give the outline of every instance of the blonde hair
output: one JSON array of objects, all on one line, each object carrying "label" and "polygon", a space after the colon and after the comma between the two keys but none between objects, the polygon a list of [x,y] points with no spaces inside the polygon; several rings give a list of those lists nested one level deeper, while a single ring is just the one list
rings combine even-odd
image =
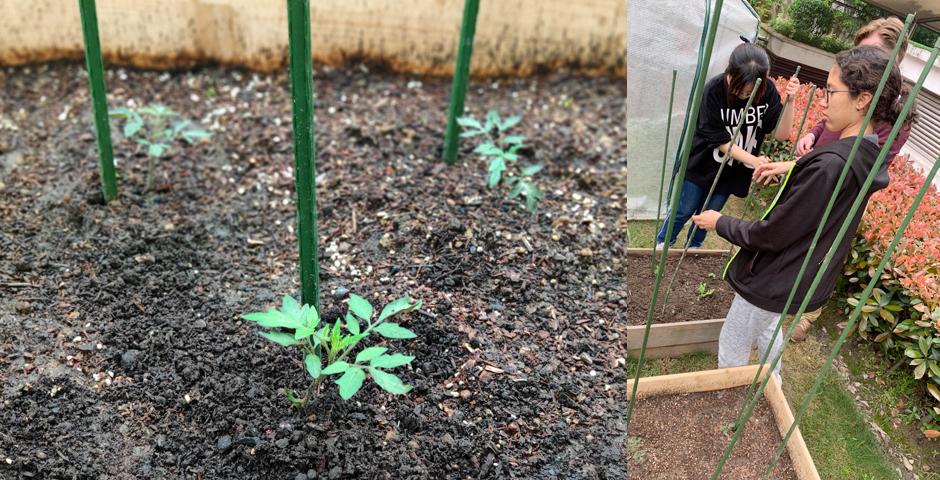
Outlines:
[{"label": "blonde hair", "polygon": [[[904,23],[896,17],[880,18],[873,20],[859,29],[856,33],[854,43],[857,45],[866,38],[874,34],[878,35],[881,39],[886,48],[890,51],[894,49],[898,42]],[[901,46],[898,56],[898,63],[904,58],[909,44],[907,36],[901,40]]]}]

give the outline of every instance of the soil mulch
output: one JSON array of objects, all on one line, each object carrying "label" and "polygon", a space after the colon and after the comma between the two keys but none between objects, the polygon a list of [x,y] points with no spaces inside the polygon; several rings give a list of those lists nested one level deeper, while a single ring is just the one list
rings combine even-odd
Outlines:
[{"label": "soil mulch", "polygon": [[305,410],[291,410],[280,389],[302,390],[308,382],[298,354],[266,341],[238,315],[271,307],[284,294],[299,296],[288,76],[265,76],[216,68],[173,73],[108,70],[110,105],[162,103],[213,129],[212,141],[184,147],[159,163],[155,192],[142,193],[146,159],[112,128],[120,179],[120,202],[102,205],[86,78],[79,64],[0,69],[0,395],[0,478],[86,479],[162,478],[239,479],[439,478],[614,479],[625,478],[625,271],[625,80],[613,78],[548,77],[471,83],[468,110],[479,118],[488,109],[525,116],[518,131],[529,138],[523,163],[546,163],[536,180],[546,194],[534,216],[501,191],[485,189],[486,166],[463,143],[463,165],[448,168],[439,161],[450,82],[444,79],[395,76],[360,65],[340,70],[318,68],[315,81],[323,317],[333,319],[342,311],[345,288],[380,305],[406,294],[423,300],[426,307],[399,320],[419,337],[390,343],[393,350],[417,356],[410,367],[397,370],[414,391],[393,398],[369,382],[351,401],[341,401],[331,381]]},{"label": "soil mulch", "polygon": [[[710,477],[734,432],[730,429],[745,392],[745,386],[732,389],[677,395],[657,396],[639,400],[631,423],[629,452],[630,458],[629,479],[658,480],[697,480]],[[748,422],[741,437],[724,467],[720,478],[739,480],[761,479],[781,439],[771,409],[762,398]],[[786,480],[797,479],[786,450],[775,467],[772,479]]]},{"label": "soil mulch", "polygon": [[[666,291],[680,257],[671,257],[667,259],[655,312],[654,323],[667,323],[724,318],[734,297],[734,290],[721,277],[726,260],[726,256],[699,256],[687,255],[682,262],[672,291],[669,295],[667,307],[664,316],[662,307]],[[629,298],[627,318],[630,325],[641,325],[645,324],[656,278],[652,270],[650,257],[643,255],[629,255],[627,259]],[[706,285],[705,294],[713,290],[712,294],[703,297],[699,296],[699,286],[702,282]]]}]

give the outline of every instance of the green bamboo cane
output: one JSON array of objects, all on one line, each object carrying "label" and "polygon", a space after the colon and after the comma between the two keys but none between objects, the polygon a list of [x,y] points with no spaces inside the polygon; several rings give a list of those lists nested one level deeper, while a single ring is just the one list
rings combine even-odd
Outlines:
[{"label": "green bamboo cane", "polygon": [[295,186],[297,193],[297,213],[302,303],[314,306],[320,312],[318,252],[317,207],[315,180],[316,175],[315,162],[315,148],[313,116],[313,85],[310,31],[309,0],[287,0],[288,12],[290,70],[293,113],[293,134],[295,169]]},{"label": "green bamboo cane", "polygon": [[[879,281],[884,270],[927,191],[930,189],[932,182],[940,168],[940,157],[938,157],[927,176],[926,180],[905,217],[870,281],[863,292],[861,297],[823,367],[810,389],[805,395],[791,425],[776,452],[767,471],[767,477],[771,473],[788,441],[798,426],[809,406],[829,372],[832,362],[838,354],[855,324],[872,292]],[[932,51],[929,59],[918,83],[922,85],[940,51],[940,39],[938,39]],[[918,93],[912,90],[907,102],[912,104]],[[903,124],[905,114],[896,122],[895,129],[900,130],[898,124]],[[880,155],[885,156],[890,146],[886,144]]]},{"label": "green bamboo cane", "polygon": [[[669,141],[671,126],[672,114],[676,84],[677,74],[677,70],[673,68],[672,77],[669,106],[667,113],[667,122],[666,135],[664,145],[662,166],[661,173],[661,180],[657,205],[656,226],[660,223],[662,205],[664,190],[667,159],[669,147]],[[654,233],[653,250],[651,257],[651,269],[655,272],[655,247],[657,243],[658,227]]]},{"label": "green bamboo cane", "polygon": [[[760,376],[791,305],[825,226],[860,146],[886,82],[895,64],[900,43],[889,59],[887,66],[844,166],[818,226],[776,326],[767,348],[763,354],[755,377],[748,387],[742,407],[735,422],[735,433],[725,450],[711,480],[717,480],[730,454],[743,432],[743,428],[753,411],[767,383],[773,378],[773,374],[766,375],[762,382]],[[883,150],[851,208],[815,276],[795,316],[798,319],[803,313],[833,257],[837,246],[841,241],[858,208],[865,196],[886,155],[887,150]],[[781,349],[768,367],[772,373],[779,361],[798,322],[793,321],[786,334]],[[906,34],[913,20],[914,15],[908,15],[902,34]],[[747,401],[753,386],[760,381],[760,385],[749,402]],[[897,134],[893,129],[888,141],[892,143]],[[901,116],[907,116],[906,111]]]},{"label": "green bamboo cane", "polygon": [[[694,81],[691,109],[684,133],[682,151],[680,157],[680,168],[674,180],[671,203],[671,211],[667,228],[667,238],[671,236],[682,184],[691,150],[692,139],[699,114],[701,105],[708,65],[711,57],[722,6],[724,0],[716,0],[714,12],[710,19],[707,32],[701,60],[703,68]],[[643,364],[657,299],[661,283],[669,246],[667,241],[662,251],[657,269],[651,302],[648,309],[642,344],[636,368],[636,374],[626,413],[626,424],[629,433],[629,426],[636,400],[636,394]]]},{"label": "green bamboo cane", "polygon": [[817,86],[813,84],[810,90],[806,108],[804,110],[801,121],[799,125],[796,137],[797,141],[794,141],[791,150],[789,159],[790,158],[791,160],[795,157],[797,145],[808,115],[808,112],[812,104],[813,99]]},{"label": "green bamboo cane", "polygon": [[465,0],[463,16],[454,75],[452,82],[452,89],[445,135],[444,159],[450,166],[456,162],[459,142],[459,127],[457,120],[463,113],[473,47],[478,10],[479,10],[479,0]]},{"label": "green bamboo cane", "polygon": [[108,202],[116,198],[117,194],[116,178],[111,139],[104,73],[98,28],[95,0],[79,0],[79,4],[85,51],[86,68],[88,72],[89,86],[91,93],[96,135],[99,152],[100,175],[104,200]]},{"label": "green bamboo cane", "polygon": [[[728,150],[722,157],[719,168],[702,205],[703,210],[707,207],[721,177],[723,171],[732,155],[731,154],[746,118],[747,113],[750,108],[763,80],[759,78],[755,82],[750,95],[732,135]],[[699,227],[693,223],[693,227],[686,241],[681,255],[678,261],[674,272],[667,287],[663,301],[662,314],[664,314],[668,305],[669,297],[677,277],[682,262],[686,256],[691,244],[693,238]]]}]

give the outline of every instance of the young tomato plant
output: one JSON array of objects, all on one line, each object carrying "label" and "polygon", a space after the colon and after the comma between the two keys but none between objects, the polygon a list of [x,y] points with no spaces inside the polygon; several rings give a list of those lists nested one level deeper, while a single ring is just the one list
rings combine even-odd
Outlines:
[{"label": "young tomato plant", "polygon": [[296,347],[304,353],[304,368],[313,381],[303,396],[298,397],[289,389],[285,391],[288,400],[296,407],[302,407],[319,388],[320,384],[331,375],[340,375],[334,381],[338,385],[340,397],[347,401],[361,388],[367,373],[379,387],[392,394],[404,394],[411,390],[411,386],[404,384],[401,379],[386,370],[409,364],[415,357],[397,353],[389,354],[386,346],[373,346],[361,349],[351,361],[348,357],[359,345],[362,340],[374,333],[388,339],[409,339],[417,337],[412,331],[387,320],[399,314],[413,311],[421,307],[423,302],[404,297],[387,304],[373,323],[374,309],[368,301],[356,295],[350,295],[347,312],[344,319],[337,319],[332,325],[321,320],[316,309],[309,305],[300,305],[292,296],[283,296],[281,309],[270,308],[266,311],[243,314],[242,318],[256,323],[261,327],[281,330],[263,330],[258,333],[270,341],[286,347]]},{"label": "young tomato plant", "polygon": [[509,198],[513,199],[521,195],[525,196],[527,209],[532,213],[536,210],[538,202],[544,195],[532,181],[532,177],[545,167],[541,163],[522,167],[518,164],[519,156],[518,151],[524,147],[525,138],[520,135],[509,135],[508,131],[522,120],[520,116],[512,116],[502,120],[496,111],[489,111],[483,122],[469,116],[459,118],[458,123],[464,130],[461,134],[462,138],[483,137],[483,141],[475,147],[474,152],[488,160],[488,177],[487,186],[491,189],[496,188],[500,183],[509,188]]},{"label": "young tomato plant", "polygon": [[709,289],[707,284],[704,281],[698,284],[697,290],[698,298],[702,300],[711,296],[714,295],[715,291],[714,289]]},{"label": "young tomato plant", "polygon": [[146,154],[148,158],[148,169],[145,184],[145,191],[149,191],[152,185],[156,160],[167,154],[177,140],[182,139],[191,144],[200,139],[211,137],[211,133],[196,127],[191,121],[174,119],[180,114],[164,106],[156,104],[152,104],[135,110],[124,107],[117,108],[109,111],[109,115],[126,119],[122,130],[125,138],[134,139],[139,144],[146,147]]}]

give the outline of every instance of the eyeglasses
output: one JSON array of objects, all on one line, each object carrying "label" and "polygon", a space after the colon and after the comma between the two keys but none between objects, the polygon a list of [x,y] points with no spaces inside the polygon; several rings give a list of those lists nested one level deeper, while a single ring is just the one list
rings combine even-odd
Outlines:
[{"label": "eyeglasses", "polygon": [[848,93],[852,91],[850,90],[832,90],[828,88],[825,88],[824,90],[826,102],[829,103],[831,94],[836,93]]}]

